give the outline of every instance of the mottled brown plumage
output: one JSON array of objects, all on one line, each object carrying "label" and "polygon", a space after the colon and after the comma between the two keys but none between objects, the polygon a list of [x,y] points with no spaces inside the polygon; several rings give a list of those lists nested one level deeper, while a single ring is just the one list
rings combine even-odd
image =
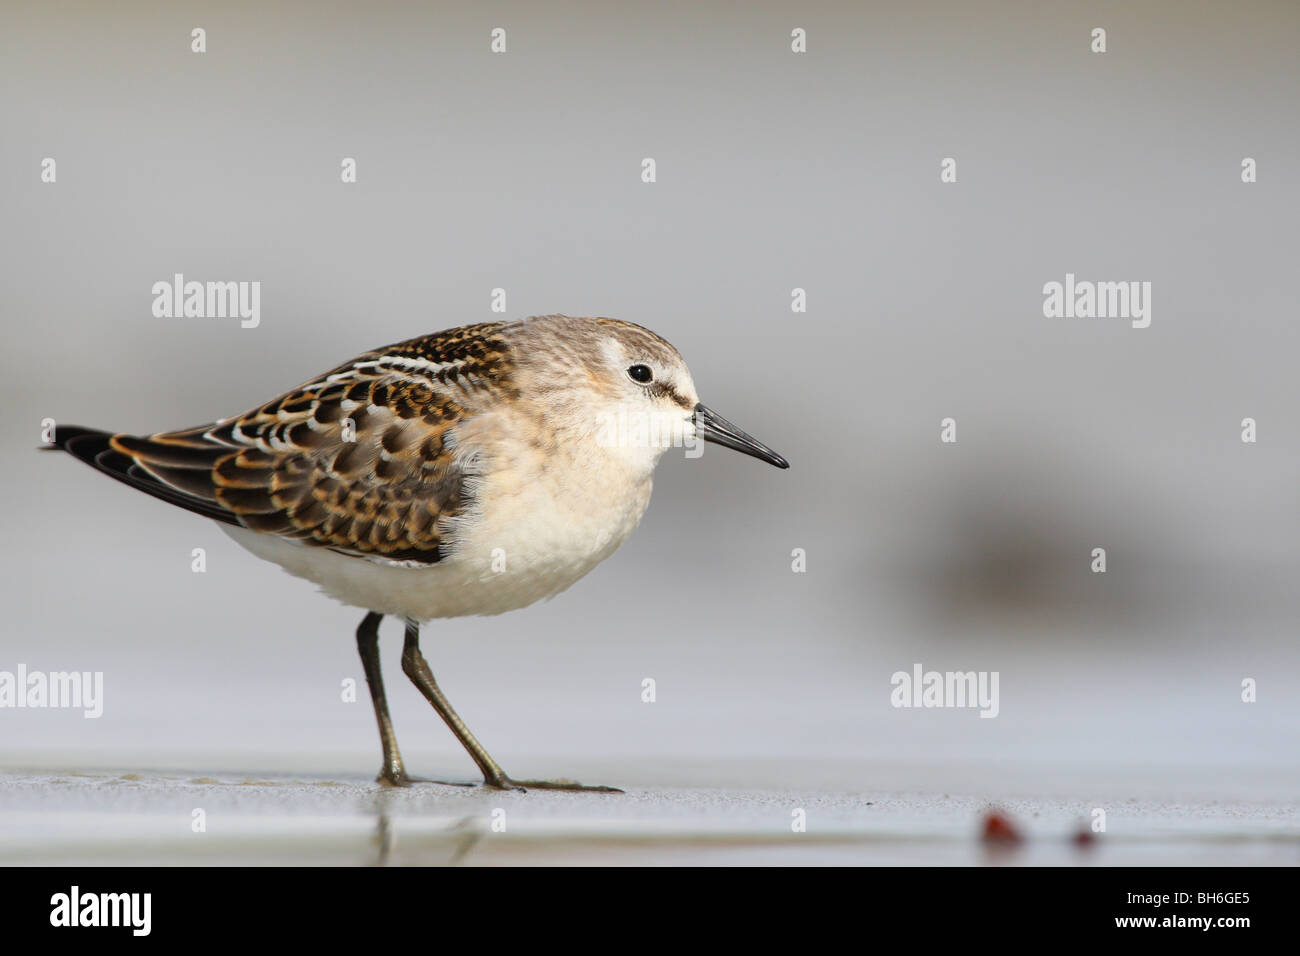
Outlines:
[{"label": "mottled brown plumage", "polygon": [[131,462],[119,477],[139,485],[161,484],[173,502],[247,528],[355,555],[413,564],[438,562],[448,543],[448,522],[464,508],[464,470],[456,455],[453,429],[486,395],[499,402],[516,398],[509,345],[501,334],[504,323],[485,323],[411,339],[361,355],[244,414],[209,425],[142,437],[120,434],[109,437],[107,446]]}]

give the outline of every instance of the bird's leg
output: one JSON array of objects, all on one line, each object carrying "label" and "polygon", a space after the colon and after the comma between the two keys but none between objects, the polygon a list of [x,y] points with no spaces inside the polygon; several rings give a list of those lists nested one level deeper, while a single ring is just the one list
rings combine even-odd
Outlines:
[{"label": "bird's leg", "polygon": [[623,792],[615,788],[599,786],[585,786],[571,781],[516,781],[509,777],[491,757],[457,714],[438,686],[433,674],[419,648],[419,623],[409,619],[406,623],[405,641],[402,660],[403,670],[429,701],[467,751],[483,773],[485,785],[498,789],[526,789],[531,788],[576,791],[609,792]]},{"label": "bird's leg", "polygon": [[509,778],[478,741],[455,711],[439,687],[419,647],[419,623],[408,619],[406,623],[405,641],[402,659],[402,666],[405,673],[429,701],[467,751],[478,766],[488,785],[504,787],[509,783]]},{"label": "bird's leg", "polygon": [[406,774],[386,702],[378,651],[378,628],[382,618],[381,613],[369,612],[357,629],[357,643],[377,720],[383,749],[383,765],[376,781],[392,786],[407,786],[413,781]]}]

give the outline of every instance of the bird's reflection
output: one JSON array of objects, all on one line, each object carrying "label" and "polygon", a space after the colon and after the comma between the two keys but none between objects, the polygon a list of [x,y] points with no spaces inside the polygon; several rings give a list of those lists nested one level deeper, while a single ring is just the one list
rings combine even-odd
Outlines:
[{"label": "bird's reflection", "polygon": [[[389,790],[377,792],[371,808],[374,815],[375,825],[372,841],[375,855],[371,865],[383,867],[393,864],[396,844],[396,825],[393,801],[400,798],[400,793]],[[484,830],[478,815],[471,814],[458,819],[434,838],[439,848],[450,842],[450,855],[441,865],[456,866],[462,863],[483,836]]]}]

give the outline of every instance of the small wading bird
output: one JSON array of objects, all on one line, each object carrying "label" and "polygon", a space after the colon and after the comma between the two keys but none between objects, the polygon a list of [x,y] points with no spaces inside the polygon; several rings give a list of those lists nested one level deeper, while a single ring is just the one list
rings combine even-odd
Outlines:
[{"label": "small wading bird", "polygon": [[53,444],[120,482],[216,521],[242,547],[317,585],[338,601],[369,611],[357,630],[357,642],[380,730],[384,763],[378,781],[392,785],[409,784],[389,715],[379,666],[378,627],[384,614],[402,617],[406,624],[402,667],[469,753],[490,787],[612,791],[565,781],[513,781],[489,755],[444,697],[419,647],[420,621],[511,611],[564,591],[606,558],[633,532],[649,502],[654,468],[669,443],[654,436],[713,442],[787,469],[786,460],[700,403],[690,373],[675,347],[645,328],[615,319],[557,316],[465,326],[366,353],[246,413],[208,425],[139,437],[71,426],[56,427]]}]

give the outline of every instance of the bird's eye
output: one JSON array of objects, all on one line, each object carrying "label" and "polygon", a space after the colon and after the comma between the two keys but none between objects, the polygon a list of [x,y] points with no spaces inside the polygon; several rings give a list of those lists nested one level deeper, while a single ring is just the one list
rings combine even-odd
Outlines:
[{"label": "bird's eye", "polygon": [[639,383],[644,384],[651,382],[653,378],[652,370],[646,365],[642,364],[637,364],[627,368],[627,373],[632,380]]}]

